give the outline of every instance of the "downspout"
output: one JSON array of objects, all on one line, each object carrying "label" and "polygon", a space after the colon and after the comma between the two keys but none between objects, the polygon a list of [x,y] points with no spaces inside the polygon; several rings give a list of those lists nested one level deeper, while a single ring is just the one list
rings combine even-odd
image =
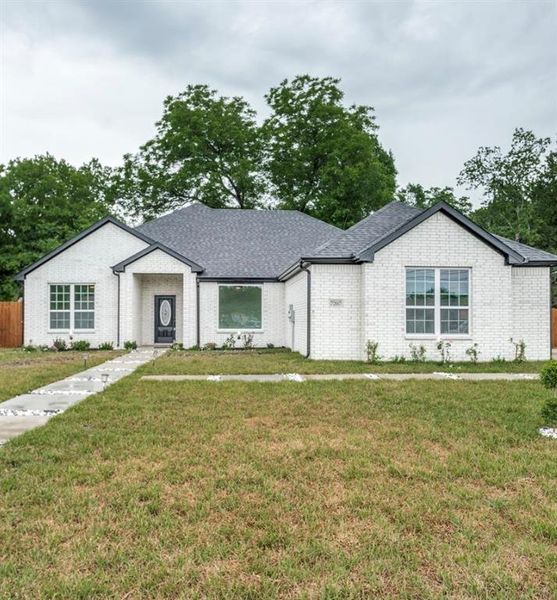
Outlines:
[{"label": "downspout", "polygon": [[196,344],[199,349],[200,347],[200,283],[198,277],[196,277]]},{"label": "downspout", "polygon": [[118,349],[120,346],[120,273],[118,272],[114,272],[118,279],[117,292],[117,346]]},{"label": "downspout", "polygon": [[308,358],[310,357],[311,349],[311,272],[307,266],[304,266],[302,259],[300,262],[300,269],[307,273],[307,333],[307,352],[305,357]]}]

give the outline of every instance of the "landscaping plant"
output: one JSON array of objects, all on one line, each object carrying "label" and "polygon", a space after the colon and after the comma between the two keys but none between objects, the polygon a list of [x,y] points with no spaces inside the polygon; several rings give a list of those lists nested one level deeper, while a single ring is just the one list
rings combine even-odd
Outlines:
[{"label": "landscaping plant", "polygon": [[372,340],[368,340],[366,344],[366,348],[367,362],[373,364],[380,362],[381,358],[378,352],[378,348],[379,344],[378,342]]},{"label": "landscaping plant", "polygon": [[424,345],[417,346],[411,342],[409,345],[410,348],[411,360],[415,362],[425,362],[426,356],[426,349]]},{"label": "landscaping plant", "polygon": [[466,355],[469,356],[470,360],[474,364],[478,362],[478,358],[481,353],[478,348],[478,344],[474,342],[474,344],[465,350]]},{"label": "landscaping plant", "polygon": [[526,360],[526,355],[525,353],[526,349],[526,345],[523,338],[516,342],[511,337],[510,342],[514,345],[515,349],[515,359],[514,357],[515,362],[522,362]]},{"label": "landscaping plant", "polygon": [[135,341],[128,340],[124,342],[124,349],[129,350],[127,351],[136,350],[137,348],[137,342]]}]

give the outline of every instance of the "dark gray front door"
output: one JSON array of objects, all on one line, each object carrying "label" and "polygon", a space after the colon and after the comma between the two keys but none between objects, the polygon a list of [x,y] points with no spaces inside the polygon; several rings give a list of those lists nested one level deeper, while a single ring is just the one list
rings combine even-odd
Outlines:
[{"label": "dark gray front door", "polygon": [[175,340],[176,326],[176,315],[175,311],[176,297],[167,295],[157,295],[155,298],[155,324],[154,343],[173,343]]}]

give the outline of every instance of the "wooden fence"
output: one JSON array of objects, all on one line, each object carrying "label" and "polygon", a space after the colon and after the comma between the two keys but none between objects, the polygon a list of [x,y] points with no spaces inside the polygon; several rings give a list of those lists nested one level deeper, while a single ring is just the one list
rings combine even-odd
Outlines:
[{"label": "wooden fence", "polygon": [[557,308],[553,308],[552,311],[552,325],[551,329],[552,333],[552,346],[553,348],[557,348]]},{"label": "wooden fence", "polygon": [[0,302],[0,347],[17,347],[23,345],[23,300],[13,302]]}]

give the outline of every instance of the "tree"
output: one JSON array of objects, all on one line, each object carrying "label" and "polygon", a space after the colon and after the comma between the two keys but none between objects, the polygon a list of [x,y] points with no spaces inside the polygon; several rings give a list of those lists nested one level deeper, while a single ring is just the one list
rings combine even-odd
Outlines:
[{"label": "tree", "polygon": [[[551,138],[537,138],[533,132],[518,127],[513,134],[510,150],[505,155],[499,147],[481,147],[474,158],[467,160],[457,182],[471,189],[482,189],[484,196],[482,207],[475,212],[475,219],[487,229],[509,238],[535,245],[543,245],[540,205],[543,196],[547,202],[547,182],[548,170],[554,169],[555,154],[550,152]],[[553,178],[549,184],[554,186],[554,173]]]},{"label": "tree", "polygon": [[449,187],[440,188],[436,187],[425,189],[422,185],[409,183],[406,187],[401,189],[396,193],[399,200],[418,208],[425,209],[430,207],[442,201],[446,203],[468,216],[472,213],[472,204],[467,196],[461,196],[457,197],[454,192],[453,188]]},{"label": "tree", "polygon": [[303,74],[272,89],[265,97],[272,113],[263,125],[267,148],[266,172],[273,192],[277,199],[277,208],[299,210],[343,228],[350,226],[391,200],[394,194],[396,172],[392,155],[382,148],[377,137],[378,128],[371,106],[344,106],[343,100],[344,95],[339,86],[340,80],[329,77],[319,79]]},{"label": "tree", "polygon": [[124,167],[117,174],[115,184],[124,200],[124,205],[131,214],[152,217],[196,199],[211,207],[226,207],[253,208],[260,205],[264,189],[261,167],[263,148],[260,130],[255,119],[255,113],[244,99],[238,97],[230,98],[217,96],[217,92],[204,85],[191,85],[175,97],[170,96],[165,100],[163,116],[157,124],[156,136],[145,144],[136,155],[126,155]]},{"label": "tree", "polygon": [[106,182],[110,177],[110,171],[95,159],[77,169],[63,160],[59,161],[47,154],[28,159],[15,159],[4,165],[0,165],[0,299],[14,299],[20,290],[11,278],[19,271],[110,212],[112,201]]}]

